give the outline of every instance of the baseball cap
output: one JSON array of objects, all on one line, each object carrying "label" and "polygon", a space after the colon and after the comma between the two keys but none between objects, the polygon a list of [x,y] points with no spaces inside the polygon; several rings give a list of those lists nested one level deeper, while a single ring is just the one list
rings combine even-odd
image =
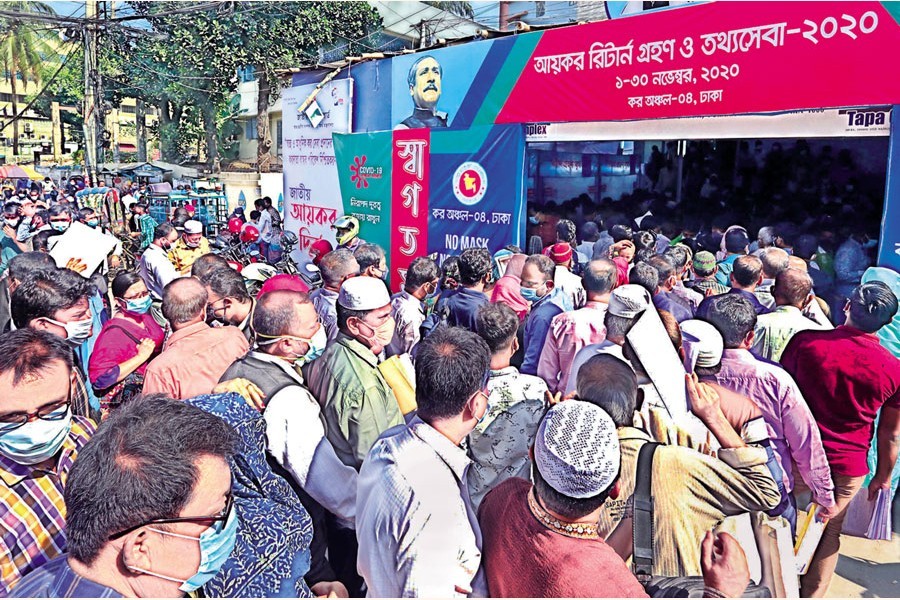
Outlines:
[{"label": "baseball cap", "polygon": [[534,447],[535,464],[541,476],[553,489],[570,498],[590,498],[606,491],[619,475],[621,461],[619,442],[615,424],[607,413],[597,406],[587,402],[573,400],[559,403],[547,412],[538,429]]}]

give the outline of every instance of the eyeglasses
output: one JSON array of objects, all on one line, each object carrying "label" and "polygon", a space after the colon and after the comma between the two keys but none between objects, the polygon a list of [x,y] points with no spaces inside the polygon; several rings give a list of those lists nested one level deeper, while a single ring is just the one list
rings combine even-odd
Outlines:
[{"label": "eyeglasses", "polygon": [[228,518],[231,512],[234,502],[234,498],[233,493],[229,492],[226,499],[226,504],[223,510],[218,514],[211,516],[205,516],[183,517],[152,519],[139,524],[119,532],[108,537],[110,541],[120,538],[136,530],[149,525],[168,524],[186,522],[201,524],[208,528],[219,522],[224,523]]},{"label": "eyeglasses", "polygon": [[6,415],[0,416],[0,435],[6,434],[19,428],[27,424],[35,418],[47,421],[59,421],[64,419],[67,415],[69,406],[71,405],[71,386],[70,386],[65,400],[60,401],[43,407],[34,412],[29,412],[13,413]]}]

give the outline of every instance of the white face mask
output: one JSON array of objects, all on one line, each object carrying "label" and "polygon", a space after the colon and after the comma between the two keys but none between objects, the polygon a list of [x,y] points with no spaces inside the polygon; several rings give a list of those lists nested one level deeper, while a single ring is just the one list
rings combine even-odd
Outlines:
[{"label": "white face mask", "polygon": [[45,317],[43,319],[55,325],[62,327],[66,330],[66,341],[73,345],[78,346],[90,338],[93,332],[93,321],[91,318],[81,321],[73,321],[68,323],[64,323]]}]

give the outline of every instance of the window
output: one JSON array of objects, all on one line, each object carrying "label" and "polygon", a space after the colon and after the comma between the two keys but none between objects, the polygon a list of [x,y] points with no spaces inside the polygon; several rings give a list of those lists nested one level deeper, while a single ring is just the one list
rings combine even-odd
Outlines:
[{"label": "window", "polygon": [[536,17],[543,17],[546,12],[545,1],[535,1],[535,11]]},{"label": "window", "polygon": [[255,117],[246,122],[245,129],[245,137],[249,140],[253,140],[258,138],[257,130],[257,118]]},{"label": "window", "polygon": [[238,75],[241,82],[251,82],[255,80],[255,70],[253,66],[246,66],[238,69]]},{"label": "window", "polygon": [[276,147],[276,155],[281,157],[282,151],[282,127],[283,121],[279,119],[276,123],[276,137],[275,141]]},{"label": "window", "polygon": [[136,114],[136,106],[124,105],[123,105],[119,108],[121,108],[121,112],[127,114]]}]

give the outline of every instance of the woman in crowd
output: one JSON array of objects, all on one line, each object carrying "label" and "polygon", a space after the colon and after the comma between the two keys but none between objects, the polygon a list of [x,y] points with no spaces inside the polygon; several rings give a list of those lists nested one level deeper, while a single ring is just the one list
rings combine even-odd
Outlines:
[{"label": "woman in crowd", "polygon": [[116,316],[104,324],[89,362],[89,378],[98,395],[103,394],[101,398],[101,410],[104,417],[113,409],[140,392],[143,385],[143,375],[148,364],[161,350],[165,335],[163,330],[149,313],[152,301],[147,288],[140,276],[133,272],[122,272],[112,282],[112,291],[116,312]]}]

